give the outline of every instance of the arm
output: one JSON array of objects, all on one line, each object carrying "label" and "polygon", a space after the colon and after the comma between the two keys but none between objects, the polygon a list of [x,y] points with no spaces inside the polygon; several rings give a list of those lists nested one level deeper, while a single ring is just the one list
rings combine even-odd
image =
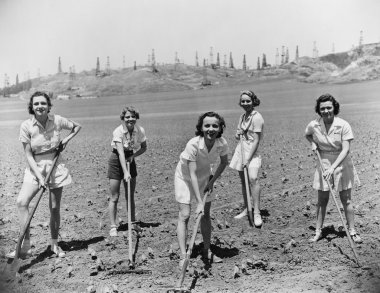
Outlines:
[{"label": "arm", "polygon": [[126,161],[124,153],[124,149],[122,143],[120,142],[115,142],[119,156],[119,160],[124,174],[124,180],[127,181],[131,178],[129,171],[127,170]]},{"label": "arm", "polygon": [[343,161],[347,156],[349,152],[350,148],[350,141],[343,141],[342,144],[342,150],[339,155],[335,161],[327,171],[326,169],[323,175],[326,180],[330,180],[331,176],[333,175],[334,171]]},{"label": "arm", "polygon": [[196,175],[196,162],[194,161],[188,161],[188,166],[190,173],[191,183],[198,205],[196,210],[195,212],[197,216],[199,213],[203,213],[204,208],[202,203],[202,199],[199,190],[198,179]]},{"label": "arm", "polygon": [[24,143],[23,141],[23,145],[27,160],[31,170],[33,171],[37,178],[39,187],[45,186],[44,183],[44,178],[38,168],[32,152],[31,145],[28,143]]},{"label": "arm", "polygon": [[137,157],[146,152],[147,148],[147,144],[145,140],[144,142],[141,143],[140,148],[137,152],[127,158],[128,161],[131,162],[132,162],[135,157]]},{"label": "arm", "polygon": [[313,135],[310,135],[306,134],[305,137],[311,144],[312,151],[316,151],[318,147],[317,148],[317,144],[314,142],[313,137]]},{"label": "arm", "polygon": [[81,125],[73,121],[71,121],[73,124],[73,126],[71,130],[70,134],[63,139],[62,140],[61,145],[62,143],[62,149],[63,151],[66,147],[68,142],[74,137],[78,134],[82,127],[81,126]]},{"label": "arm", "polygon": [[210,180],[206,186],[205,191],[205,192],[210,189],[212,189],[214,183],[223,172],[228,164],[228,156],[227,154],[225,155],[220,157],[220,163],[217,168],[214,175],[211,180]]}]

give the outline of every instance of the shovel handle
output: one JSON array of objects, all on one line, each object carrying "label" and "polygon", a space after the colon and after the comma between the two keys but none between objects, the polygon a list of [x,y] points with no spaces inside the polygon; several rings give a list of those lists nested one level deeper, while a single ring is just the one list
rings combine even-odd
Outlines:
[{"label": "shovel handle", "polygon": [[[127,183],[128,204],[128,237],[129,259],[132,264],[133,262],[132,241],[132,229],[131,210],[131,180],[129,179]],[[127,163],[126,162],[128,172],[130,172],[130,163],[128,160]]]},{"label": "shovel handle", "polygon": [[[246,205],[248,217],[250,226],[253,226],[253,222],[252,207],[250,190],[249,177],[248,170],[246,166],[243,166],[244,177],[246,194],[247,206]],[[240,138],[240,144],[241,150],[242,164],[246,163],[245,162],[245,157],[243,143],[243,136],[241,133]]]}]

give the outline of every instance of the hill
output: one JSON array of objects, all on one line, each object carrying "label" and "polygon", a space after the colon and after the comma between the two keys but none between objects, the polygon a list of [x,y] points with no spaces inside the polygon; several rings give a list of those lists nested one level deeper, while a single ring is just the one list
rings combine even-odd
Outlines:
[{"label": "hill", "polygon": [[20,93],[20,97],[27,97],[30,93],[37,89],[55,93],[56,97],[64,99],[77,97],[90,98],[101,96],[127,95],[140,93],[203,89],[207,86],[226,86],[246,83],[254,81],[262,81],[270,79],[295,79],[301,82],[314,83],[351,83],[380,78],[380,43],[374,43],[355,48],[350,51],[326,55],[318,58],[302,57],[297,60],[275,67],[269,67],[259,70],[252,70],[244,71],[240,69],[198,67],[182,64],[171,64],[157,65],[157,71],[152,70],[150,66],[142,67],[113,70],[107,74],[103,73],[96,75],[94,70],[73,74],[63,73],[32,80],[32,87],[28,91]]}]

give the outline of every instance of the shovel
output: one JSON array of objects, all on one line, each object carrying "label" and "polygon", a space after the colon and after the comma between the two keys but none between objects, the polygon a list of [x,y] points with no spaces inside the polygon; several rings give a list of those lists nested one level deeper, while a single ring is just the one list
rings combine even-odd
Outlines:
[{"label": "shovel", "polygon": [[44,185],[40,187],[36,195],[37,197],[36,202],[34,206],[31,210],[28,215],[28,217],[22,230],[19,236],[16,248],[16,250],[14,258],[10,265],[9,271],[10,273],[10,277],[12,277],[16,276],[19,271],[20,266],[20,262],[19,258],[22,242],[36,210],[44,192],[45,192],[46,188],[46,186],[48,183],[53,170],[54,170],[56,163],[62,150],[62,146],[61,143],[57,150],[53,160],[52,166],[44,180]]},{"label": "shovel", "polygon": [[[250,186],[249,181],[248,170],[246,166],[243,167],[245,181],[246,197],[247,207],[246,205],[248,217],[250,226],[253,226],[254,224],[253,218],[252,207],[250,191]],[[241,154],[242,158],[242,163],[246,162],[245,161],[245,159],[242,135],[240,135]]]},{"label": "shovel", "polygon": [[[197,217],[196,220],[195,224],[193,228],[193,233],[186,253],[186,257],[184,263],[182,267],[180,279],[178,281],[177,286],[175,289],[171,289],[166,292],[168,293],[173,293],[171,292],[178,293],[186,293],[190,292],[190,290],[182,288],[183,283],[188,265],[190,261],[190,258],[195,241],[195,240],[200,222],[203,215],[201,212]],[[205,194],[202,203],[204,207],[208,195],[209,195],[211,191],[209,189]]]},{"label": "shovel", "polygon": [[[131,185],[130,178],[127,183],[128,203],[128,240],[129,262],[129,266],[130,268],[134,268],[133,254],[132,247],[132,229],[131,210]],[[130,162],[127,162],[127,169],[129,173],[130,171]]]},{"label": "shovel", "polygon": [[[350,245],[353,251],[354,255],[356,259],[357,264],[360,268],[359,258],[352,239],[350,235],[346,224],[344,220],[337,201],[335,192],[332,187],[330,181],[325,180],[327,183],[331,194],[339,214],[344,228]],[[324,169],[320,155],[320,154],[317,148],[316,152],[319,162],[320,168],[323,174],[325,170]]]}]

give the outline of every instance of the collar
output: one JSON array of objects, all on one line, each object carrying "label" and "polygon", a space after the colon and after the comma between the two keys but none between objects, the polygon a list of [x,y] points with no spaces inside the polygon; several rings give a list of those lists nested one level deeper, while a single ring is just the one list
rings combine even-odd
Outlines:
[{"label": "collar", "polygon": [[[124,134],[129,133],[129,132],[125,124],[124,123],[120,124],[122,125],[123,131]],[[137,131],[136,125],[135,123],[133,131],[132,132],[132,133],[136,133]]]},{"label": "collar", "polygon": [[[330,127],[328,134],[330,134],[334,129],[339,127],[339,118],[335,116],[333,121]],[[318,126],[319,125],[324,132],[327,133],[325,125],[325,123],[323,123],[323,119],[322,117],[318,117],[320,118],[316,120]]]},{"label": "collar", "polygon": [[[204,149],[206,148],[205,141],[204,137],[199,136],[199,141],[198,145],[199,149]],[[221,140],[219,139],[221,138],[216,138],[214,144],[213,148],[212,149],[215,147],[223,146],[223,144]]]},{"label": "collar", "polygon": [[[35,115],[33,115],[32,118],[32,124],[35,125],[40,124],[36,118],[35,119]],[[48,120],[53,121],[54,119],[54,115],[49,113],[48,114]]]}]

